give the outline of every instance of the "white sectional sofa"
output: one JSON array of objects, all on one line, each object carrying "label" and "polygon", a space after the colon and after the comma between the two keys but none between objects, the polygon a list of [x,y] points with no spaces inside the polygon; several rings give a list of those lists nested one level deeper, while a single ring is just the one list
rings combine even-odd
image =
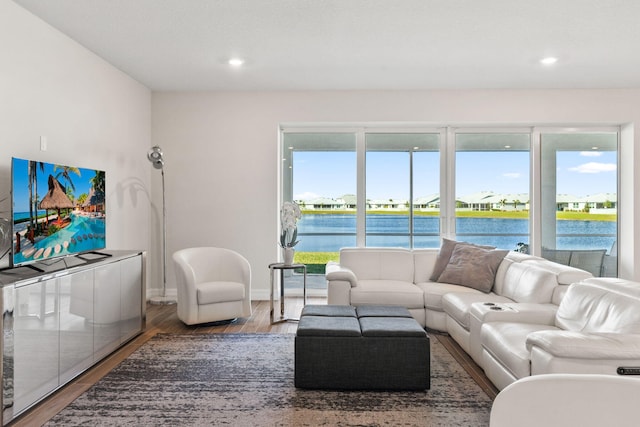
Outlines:
[{"label": "white sectional sofa", "polygon": [[[640,283],[613,278],[594,278],[589,272],[536,257],[510,251],[495,264],[490,288],[475,289],[473,273],[464,284],[442,282],[443,277],[455,277],[443,273],[439,276],[434,270],[442,268],[441,249],[412,250],[391,248],[346,248],[341,250],[339,263],[328,263],[326,270],[328,285],[328,304],[360,306],[376,304],[405,306],[420,324],[430,330],[449,333],[478,364],[497,388],[502,389],[519,379],[532,375],[556,373],[597,374],[617,375],[617,369],[624,366],[640,369]],[[447,269],[454,263],[455,255],[451,255]],[[464,270],[465,264],[458,264],[456,268]]]},{"label": "white sectional sofa", "polygon": [[[326,277],[328,284],[328,304],[345,305],[364,305],[381,304],[405,306],[422,326],[435,331],[449,332],[464,343],[463,348],[468,351],[469,311],[473,302],[492,302],[496,303],[519,302],[545,303],[553,305],[554,311],[567,286],[575,281],[590,277],[590,273],[575,268],[554,263],[541,258],[509,251],[499,264],[495,273],[495,283],[489,293],[467,286],[431,280],[438,260],[440,249],[368,248],[343,248],[340,252],[340,263],[331,262],[326,265]],[[459,296],[445,303],[452,294]],[[450,314],[445,312],[445,306],[450,306]]]},{"label": "white sectional sofa", "polygon": [[558,373],[581,374],[599,374],[618,375],[618,368],[631,367],[640,369],[640,284],[622,279],[608,278],[591,278],[571,285],[550,322],[542,323],[539,318],[534,320],[517,317],[518,306],[514,305],[514,312],[499,313],[480,327],[480,341],[482,349],[482,366],[488,378],[500,389],[519,379],[532,375]]}]

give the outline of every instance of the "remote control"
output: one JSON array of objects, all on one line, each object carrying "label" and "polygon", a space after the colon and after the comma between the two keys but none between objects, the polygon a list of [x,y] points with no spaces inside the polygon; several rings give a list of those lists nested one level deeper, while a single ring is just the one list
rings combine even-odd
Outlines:
[{"label": "remote control", "polygon": [[616,372],[620,375],[640,375],[640,367],[618,367]]}]

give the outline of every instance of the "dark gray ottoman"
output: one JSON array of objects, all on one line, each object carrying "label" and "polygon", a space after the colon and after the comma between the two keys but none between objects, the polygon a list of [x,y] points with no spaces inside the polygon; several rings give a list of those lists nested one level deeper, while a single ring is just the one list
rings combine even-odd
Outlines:
[{"label": "dark gray ottoman", "polygon": [[364,306],[360,307],[329,305],[306,305],[302,312],[295,339],[295,386],[300,388],[323,389],[402,390],[422,390],[430,388],[430,347],[429,338],[425,331],[412,317],[406,308],[390,306]]}]

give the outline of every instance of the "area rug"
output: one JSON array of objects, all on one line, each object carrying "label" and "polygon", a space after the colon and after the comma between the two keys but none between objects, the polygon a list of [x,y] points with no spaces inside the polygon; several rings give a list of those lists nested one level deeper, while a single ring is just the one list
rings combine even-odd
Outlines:
[{"label": "area rug", "polygon": [[146,343],[50,421],[47,426],[203,426],[216,425],[239,426],[488,426],[491,400],[453,358],[434,336],[431,340],[431,390],[418,392],[378,391],[322,391],[295,389],[294,384],[294,334],[195,334],[187,335],[159,334]]}]

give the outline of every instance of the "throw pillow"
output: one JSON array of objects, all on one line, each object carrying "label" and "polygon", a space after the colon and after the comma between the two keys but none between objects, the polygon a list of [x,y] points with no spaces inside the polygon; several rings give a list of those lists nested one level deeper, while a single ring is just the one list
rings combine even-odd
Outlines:
[{"label": "throw pillow", "polygon": [[470,245],[456,245],[452,252],[449,262],[440,276],[437,281],[439,282],[456,284],[476,289],[486,293],[490,292],[494,284],[496,272],[500,264],[509,251],[505,250],[492,250]]},{"label": "throw pillow", "polygon": [[436,260],[430,279],[432,281],[437,281],[449,262],[451,256],[454,249],[457,245],[466,245],[475,246],[488,249],[494,249],[494,246],[482,246],[474,245],[470,243],[466,242],[461,242],[447,239],[443,238],[442,246]]}]

